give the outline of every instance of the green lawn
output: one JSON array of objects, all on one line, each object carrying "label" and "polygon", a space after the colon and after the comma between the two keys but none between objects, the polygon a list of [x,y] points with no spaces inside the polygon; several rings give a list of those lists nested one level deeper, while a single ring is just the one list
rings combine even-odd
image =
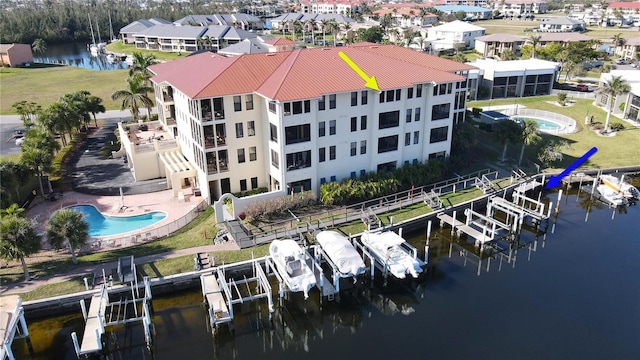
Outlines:
[{"label": "green lawn", "polygon": [[184,52],[180,55],[177,54],[179,53],[150,50],[142,49],[138,49],[132,44],[125,44],[120,41],[118,41],[107,44],[106,49],[109,51],[117,53],[122,53],[130,55],[134,52],[142,52],[142,53],[155,55],[158,60],[165,61],[169,61],[181,58],[186,56],[190,53]]},{"label": "green lawn", "polygon": [[[560,107],[550,103],[556,101],[556,96],[547,96],[545,97],[525,98],[517,99],[517,103],[525,105],[529,108],[550,111],[568,116],[576,120],[577,132],[573,134],[558,136],[546,135],[542,136],[546,140],[564,138],[570,143],[571,149],[564,150],[565,159],[554,166],[558,168],[564,168],[581,156],[594,146],[598,148],[598,152],[587,161],[581,168],[585,169],[606,168],[621,166],[638,165],[640,157],[640,148],[636,146],[629,146],[629,144],[640,144],[640,129],[633,126],[612,116],[611,123],[623,123],[626,129],[619,132],[613,137],[602,137],[584,126],[584,119],[587,114],[595,116],[594,121],[604,123],[606,118],[606,111],[592,105],[592,100],[582,99],[575,100],[575,104],[571,106]],[[489,105],[514,104],[514,99],[507,99],[503,100],[480,101],[468,103],[468,107],[480,107]],[[520,146],[509,146],[508,151],[508,156],[515,160],[519,156]],[[534,160],[537,147],[526,150],[525,157]],[[491,137],[483,137],[485,141]]]},{"label": "green lawn", "polygon": [[117,90],[125,89],[129,70],[119,70],[101,71],[85,69],[68,66],[58,67],[30,68],[0,68],[0,115],[15,114],[12,104],[24,100],[36,102],[44,108],[61,98],[64,94],[86,89],[92,94],[103,99],[103,103],[107,109],[119,109],[121,105],[111,99],[111,95]]}]

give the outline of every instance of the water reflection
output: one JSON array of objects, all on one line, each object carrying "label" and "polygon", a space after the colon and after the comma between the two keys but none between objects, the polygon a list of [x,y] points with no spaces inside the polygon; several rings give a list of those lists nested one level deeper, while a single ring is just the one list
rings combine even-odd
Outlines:
[{"label": "water reflection", "polygon": [[57,64],[77,67],[95,70],[111,70],[124,69],[128,66],[122,61],[111,61],[104,55],[92,56],[87,48],[87,44],[78,42],[73,43],[55,44],[48,44],[45,53],[41,54],[34,53],[34,62],[41,63]]}]

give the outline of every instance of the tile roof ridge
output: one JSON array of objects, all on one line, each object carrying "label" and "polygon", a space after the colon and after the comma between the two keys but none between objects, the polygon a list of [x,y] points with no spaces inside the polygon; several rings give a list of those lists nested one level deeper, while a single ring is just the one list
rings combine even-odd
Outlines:
[{"label": "tile roof ridge", "polygon": [[238,56],[226,57],[221,55],[215,54],[211,54],[211,58],[219,57],[230,60],[230,63],[226,66],[224,70],[221,71],[207,83],[198,90],[196,94],[191,98],[196,98],[204,91],[208,88],[208,86],[215,82],[223,73],[237,62],[242,56]]}]

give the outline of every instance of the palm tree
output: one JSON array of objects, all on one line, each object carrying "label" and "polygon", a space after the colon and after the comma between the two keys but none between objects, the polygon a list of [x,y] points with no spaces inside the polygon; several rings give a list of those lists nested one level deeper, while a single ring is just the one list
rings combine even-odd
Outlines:
[{"label": "palm tree", "polygon": [[23,196],[20,191],[22,185],[26,179],[30,178],[33,174],[30,168],[25,164],[21,162],[7,161],[0,161],[0,207],[3,208],[10,206],[13,202],[18,201],[23,198]]},{"label": "palm tree", "polygon": [[623,38],[621,33],[619,33],[613,36],[613,40],[615,48],[615,52],[617,53],[617,51],[618,47],[622,48],[626,43],[627,39]]},{"label": "palm tree", "polygon": [[500,160],[505,162],[507,149],[508,144],[514,144],[519,141],[522,130],[519,125],[515,122],[511,120],[503,120],[494,125],[494,135],[497,142],[503,145],[502,155]]},{"label": "palm tree", "polygon": [[26,100],[22,100],[13,104],[12,106],[20,116],[23,123],[25,127],[29,127],[33,125],[33,116],[34,116],[41,111],[41,106],[34,102],[27,102]]},{"label": "palm tree", "polygon": [[42,181],[42,178],[45,172],[49,172],[53,163],[54,153],[60,149],[60,145],[50,133],[43,129],[37,128],[31,128],[25,135],[25,140],[21,148],[21,161],[26,165],[30,167],[33,171],[37,173],[39,181],[40,193],[42,196],[44,193],[44,189]]},{"label": "palm tree", "polygon": [[40,127],[46,130],[53,136],[57,134],[62,134],[61,139],[63,147],[67,145],[67,141],[64,135],[64,131],[66,130],[65,120],[66,122],[65,114],[61,109],[58,103],[54,103],[47,108],[40,112],[37,121]]},{"label": "palm tree", "polygon": [[25,281],[31,280],[25,258],[37,252],[41,247],[41,243],[40,239],[29,220],[23,217],[13,216],[2,217],[0,224],[0,258],[8,261],[19,260],[22,265]]},{"label": "palm tree", "polygon": [[539,143],[542,139],[538,132],[539,128],[538,123],[530,119],[524,119],[522,123],[523,127],[521,137],[522,145],[518,162],[518,166],[520,166],[524,154],[525,146],[530,146]]},{"label": "palm tree", "polygon": [[43,53],[47,50],[47,46],[45,41],[41,38],[37,38],[32,44],[32,50],[37,53],[41,54]]},{"label": "palm tree", "polygon": [[121,106],[121,110],[128,109],[130,110],[134,121],[139,119],[139,107],[149,108],[153,105],[153,101],[145,94],[153,90],[149,87],[144,85],[144,78],[140,73],[134,77],[127,79],[128,88],[124,90],[118,90],[112,94],[112,100],[122,100]]},{"label": "palm tree", "polygon": [[0,219],[5,218],[11,216],[21,217],[26,218],[26,213],[25,209],[21,207],[16,203],[13,203],[8,207],[0,210]]},{"label": "palm tree", "polygon": [[155,55],[146,53],[138,52],[134,52],[132,55],[134,62],[133,66],[129,69],[129,76],[132,77],[136,76],[137,74],[141,74],[145,81],[145,85],[148,86],[148,82],[150,78],[153,74],[148,68],[152,65],[159,63],[159,61]]},{"label": "palm tree", "polygon": [[86,129],[87,124],[90,120],[90,117],[88,107],[90,92],[85,90],[81,90],[73,93],[66,94],[61,98],[60,102],[65,105],[68,111],[68,116],[67,121],[69,125],[79,129],[83,124]]},{"label": "palm tree", "polygon": [[71,252],[73,264],[77,264],[75,249],[86,245],[89,234],[88,232],[89,226],[81,212],[69,209],[63,209],[54,213],[49,220],[46,226],[46,233],[50,244],[56,248],[61,248],[66,245]]},{"label": "palm tree", "polygon": [[326,46],[326,30],[330,23],[329,20],[324,19],[320,21],[322,29],[323,35],[323,46]]},{"label": "palm tree", "polygon": [[87,110],[88,111],[93,115],[94,121],[95,126],[97,127],[97,122],[96,113],[105,113],[106,109],[102,103],[103,99],[99,97],[93,95],[89,95],[87,98],[86,106]]},{"label": "palm tree", "polygon": [[531,58],[535,58],[535,52],[541,38],[541,35],[532,35],[530,38],[531,43],[533,48]]},{"label": "palm tree", "polygon": [[316,19],[309,19],[307,22],[307,24],[310,28],[312,37],[311,42],[311,43],[315,45],[315,30],[317,23],[315,20]]},{"label": "palm tree", "polygon": [[605,124],[603,131],[605,133],[609,131],[609,125],[611,113],[613,109],[615,97],[622,94],[630,91],[630,86],[625,79],[621,76],[612,76],[608,81],[606,80],[602,83],[597,90],[597,93],[602,96],[607,95],[607,114]]}]

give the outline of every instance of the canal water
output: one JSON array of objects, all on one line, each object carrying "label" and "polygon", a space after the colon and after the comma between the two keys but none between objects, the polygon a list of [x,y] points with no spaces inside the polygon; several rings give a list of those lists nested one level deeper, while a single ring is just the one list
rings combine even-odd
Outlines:
[{"label": "canal water", "polygon": [[121,61],[110,62],[105,55],[92,56],[87,47],[88,44],[83,42],[70,42],[72,43],[52,44],[47,44],[47,49],[43,54],[34,53],[34,62],[39,63],[47,63],[65,65],[95,70],[111,70],[124,69],[127,67],[125,63]]},{"label": "canal water", "polygon": [[[281,359],[285,358],[308,359],[411,359],[424,358],[447,359],[636,359],[640,357],[640,235],[640,204],[615,210],[589,200],[588,194],[574,192],[562,197],[559,214],[552,219],[545,235],[522,231],[519,250],[479,262],[472,254],[473,245],[462,242],[451,243],[449,229],[435,231],[430,248],[432,271],[418,280],[390,281],[385,289],[378,280],[371,285],[357,286],[342,294],[340,301],[327,304],[321,308],[314,289],[308,301],[294,295],[282,309],[277,306],[273,322],[269,321],[265,300],[234,307],[237,316],[234,335],[223,329],[213,338],[208,331],[207,316],[199,290],[153,298],[155,336],[152,356],[145,349],[141,326],[135,325],[111,333],[113,359]],[[34,352],[29,354],[23,340],[16,340],[13,347],[18,359],[76,359],[69,333],[83,331],[82,316],[78,313],[28,321]],[[419,249],[424,250],[425,230],[405,235]],[[557,203],[557,192],[543,195],[543,201]]]}]

